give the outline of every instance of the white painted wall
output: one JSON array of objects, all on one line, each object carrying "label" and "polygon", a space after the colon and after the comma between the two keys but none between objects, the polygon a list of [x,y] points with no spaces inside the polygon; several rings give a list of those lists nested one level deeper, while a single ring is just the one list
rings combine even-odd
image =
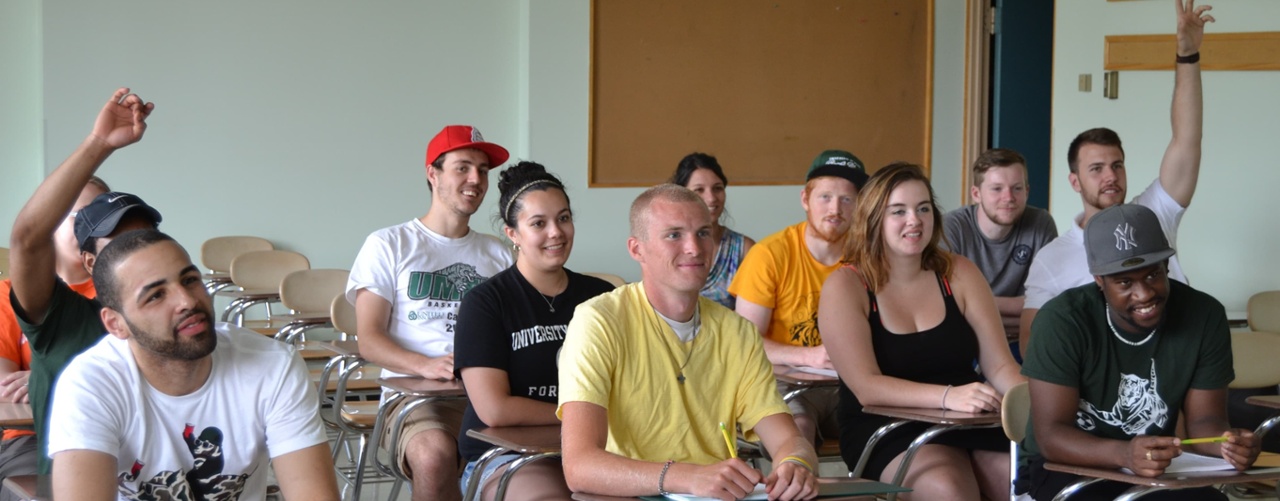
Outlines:
[{"label": "white painted wall", "polygon": [[[1183,220],[1177,242],[1179,258],[1194,286],[1217,297],[1230,310],[1243,311],[1248,297],[1256,291],[1280,289],[1280,269],[1275,266],[1275,257],[1280,248],[1280,233],[1270,212],[1276,187],[1280,185],[1280,143],[1275,122],[1280,115],[1280,71],[1234,72],[1203,72],[1205,118],[1202,168],[1196,195]],[[1076,134],[1091,127],[1104,126],[1117,130],[1124,142],[1130,196],[1137,194],[1157,177],[1159,162],[1171,137],[1169,115],[1173,83],[1173,71],[1128,71],[1120,73],[1120,97],[1116,100],[1103,99],[1101,92],[1104,35],[1175,33],[1174,2],[1164,1],[1109,2],[1102,0],[1057,1],[1052,128],[1051,211],[1063,231],[1081,210],[1080,198],[1067,181],[1066,149]],[[1214,1],[1216,22],[1208,26],[1207,32],[1280,31],[1280,3],[1273,0]],[[1075,86],[1080,73],[1093,73],[1096,84],[1092,93],[1080,93]]]},{"label": "white painted wall", "polygon": [[[102,5],[66,0],[43,0],[43,75],[28,77],[43,82],[43,117],[49,123],[44,165],[52,170],[86,134],[94,113],[117,86],[127,85],[158,106],[145,139],[109,160],[100,173],[117,189],[138,193],[166,215],[162,227],[194,251],[207,237],[255,233],[310,256],[315,267],[348,267],[369,231],[421,215],[429,204],[422,163],[427,139],[446,123],[475,123],[492,140],[510,147],[514,157],[540,161],[565,179],[577,213],[577,241],[570,267],[583,271],[611,271],[636,280],[639,268],[625,255],[626,211],[639,189],[587,189],[590,3],[586,0],[497,0],[351,3],[335,0],[258,2],[245,0],[205,3],[123,0]],[[941,202],[948,208],[958,205],[963,75],[963,3],[940,0],[937,4],[933,171]],[[759,238],[802,219],[798,186],[729,188],[729,207],[736,229]],[[495,173],[487,203],[473,220],[473,228],[493,233],[497,194]],[[807,157],[795,165],[798,183],[808,163]],[[35,185],[18,190],[23,200]]]},{"label": "white painted wall", "polygon": [[0,100],[3,104],[4,113],[0,113],[0,246],[8,247],[11,224],[23,204],[42,178],[43,148],[41,69],[41,12],[39,0],[7,0],[0,3],[0,69]]}]

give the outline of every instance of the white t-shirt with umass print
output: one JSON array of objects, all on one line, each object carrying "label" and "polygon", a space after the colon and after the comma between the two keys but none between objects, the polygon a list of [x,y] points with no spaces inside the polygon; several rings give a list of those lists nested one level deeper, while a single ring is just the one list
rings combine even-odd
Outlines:
[{"label": "white t-shirt with umass print", "polygon": [[[416,218],[408,222],[375,231],[367,238],[352,267],[346,289],[346,299],[354,305],[357,291],[365,289],[387,300],[392,306],[388,335],[402,348],[431,357],[453,353],[454,327],[462,297],[471,289],[514,263],[511,251],[496,237],[471,230],[465,237],[450,239],[432,231]],[[402,375],[384,369],[383,377]]]},{"label": "white t-shirt with umass print", "polygon": [[73,360],[59,378],[53,398],[50,426],[49,449],[51,457],[68,450],[95,450],[117,458],[117,490],[119,500],[150,500],[173,499],[210,500],[264,499],[268,480],[268,460],[327,441],[318,412],[319,403],[304,362],[290,347],[257,333],[222,323],[214,325],[218,343],[212,355],[212,368],[206,383],[191,395],[169,396],[155,389],[142,377],[127,341],[108,335]]}]

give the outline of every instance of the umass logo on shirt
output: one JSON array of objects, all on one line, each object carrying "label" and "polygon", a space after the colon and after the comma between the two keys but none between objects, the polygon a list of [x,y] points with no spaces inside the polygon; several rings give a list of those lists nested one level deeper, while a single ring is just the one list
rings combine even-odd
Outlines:
[{"label": "umass logo on shirt", "polygon": [[429,272],[410,272],[407,294],[410,300],[460,301],[465,294],[488,278],[478,273],[473,265],[462,263],[455,263],[437,271]]}]

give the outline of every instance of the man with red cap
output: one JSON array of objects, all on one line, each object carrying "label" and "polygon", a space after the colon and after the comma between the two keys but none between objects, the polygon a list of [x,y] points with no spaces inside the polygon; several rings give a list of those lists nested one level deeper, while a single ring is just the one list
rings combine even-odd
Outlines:
[{"label": "man with red cap", "polygon": [[[453,378],[454,325],[461,299],[471,288],[514,263],[510,251],[495,237],[470,230],[469,219],[479,209],[488,188],[488,172],[507,161],[509,153],[499,145],[485,142],[479,131],[471,126],[449,125],[429,142],[426,159],[426,174],[432,202],[426,215],[370,234],[353,264],[345,296],[357,308],[359,351],[364,358],[383,367],[383,376],[414,376],[447,380]],[[387,444],[401,465],[413,475],[413,500],[458,500],[461,496],[458,485],[459,461],[456,442],[466,401],[447,401],[417,407],[407,420],[397,443]]]}]

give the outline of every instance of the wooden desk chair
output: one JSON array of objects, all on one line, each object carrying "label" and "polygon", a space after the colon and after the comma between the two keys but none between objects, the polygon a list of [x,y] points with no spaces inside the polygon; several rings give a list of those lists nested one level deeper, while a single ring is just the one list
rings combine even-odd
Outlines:
[{"label": "wooden desk chair", "polygon": [[561,427],[557,425],[545,425],[541,426],[524,426],[494,427],[468,430],[467,435],[495,446],[477,460],[476,466],[463,495],[463,501],[481,501],[480,476],[492,460],[504,454],[515,453],[522,457],[509,463],[507,468],[499,479],[494,501],[503,501],[510,481],[516,472],[525,465],[541,459],[561,456]]},{"label": "wooden desk chair", "polygon": [[1280,290],[1260,292],[1251,296],[1247,304],[1247,315],[1249,328],[1253,331],[1280,333]]},{"label": "wooden desk chair", "polygon": [[[373,439],[380,413],[379,402],[375,400],[349,401],[349,397],[361,392],[364,396],[377,395],[381,390],[381,385],[376,381],[382,370],[369,364],[356,353],[347,353],[334,356],[319,373],[318,386],[321,390],[322,411],[321,416],[327,425],[338,430],[332,454],[338,478],[345,483],[343,490],[350,488],[352,492],[352,499],[360,499],[364,485],[370,483],[393,483],[388,499],[396,499],[403,482],[401,478],[388,475],[379,475],[374,463],[369,461],[369,453],[377,454],[377,443]],[[339,450],[346,450],[350,466],[336,466]],[[354,457],[349,447],[352,437],[357,441]],[[330,377],[336,371],[338,375],[337,381],[330,381]]]},{"label": "wooden desk chair", "polygon": [[[902,486],[911,462],[920,447],[926,444],[939,435],[958,430],[997,427],[1001,425],[1001,415],[995,412],[978,414],[938,409],[865,406],[862,412],[888,417],[896,419],[880,427],[869,439],[861,454],[858,463],[850,474],[854,478],[860,478],[878,441],[893,430],[908,423],[917,422],[931,423],[933,425],[914,439],[905,452],[899,467],[891,483],[895,486]],[[888,501],[896,500],[896,493],[889,493]]]},{"label": "wooden desk chair", "polygon": [[625,280],[621,277],[615,274],[600,272],[588,272],[582,274],[589,276],[599,278],[613,284],[615,288],[626,284]]},{"label": "wooden desk chair", "polygon": [[[786,391],[783,395],[784,402],[789,404],[792,400],[810,391],[825,388],[837,388],[841,381],[836,377],[804,371],[791,366],[774,364],[773,371],[775,378],[786,387]],[[834,437],[826,437],[816,451],[820,461],[842,461],[840,452],[838,435]],[[763,453],[764,449],[757,444],[759,450]]]},{"label": "wooden desk chair", "polygon": [[1018,446],[1025,437],[1026,428],[1030,415],[1030,405],[1029,384],[1024,382],[1013,387],[1003,396],[1001,408],[1001,422],[1003,430],[1010,441],[1010,499],[1015,499],[1016,495],[1013,491],[1013,483],[1016,479],[1018,460]]},{"label": "wooden desk chair", "polygon": [[9,249],[6,247],[0,247],[0,280],[9,279]]},{"label": "wooden desk chair", "polygon": [[336,329],[340,334],[342,340],[358,340],[357,329],[356,311],[354,305],[347,301],[345,294],[340,293],[332,299],[329,309],[331,321]]},{"label": "wooden desk chair", "polygon": [[230,294],[232,301],[223,312],[222,321],[234,321],[238,326],[243,326],[244,314],[249,307],[260,304],[266,305],[266,320],[271,321],[270,303],[279,302],[281,283],[286,276],[295,271],[310,269],[309,260],[300,253],[280,250],[251,251],[237,256],[231,263],[230,275],[234,284],[243,290]]},{"label": "wooden desk chair", "polygon": [[275,338],[291,345],[300,339],[305,340],[305,331],[331,325],[331,310],[334,297],[342,295],[350,272],[342,269],[307,269],[293,272],[285,276],[280,285],[280,303],[289,310],[290,314],[273,319],[281,324]]},{"label": "wooden desk chair", "polygon": [[230,266],[235,257],[247,252],[266,250],[273,250],[275,246],[269,241],[260,237],[244,236],[215,237],[205,241],[201,247],[201,264],[210,271],[202,276],[207,291],[212,295],[228,287],[234,286],[230,276]]}]

